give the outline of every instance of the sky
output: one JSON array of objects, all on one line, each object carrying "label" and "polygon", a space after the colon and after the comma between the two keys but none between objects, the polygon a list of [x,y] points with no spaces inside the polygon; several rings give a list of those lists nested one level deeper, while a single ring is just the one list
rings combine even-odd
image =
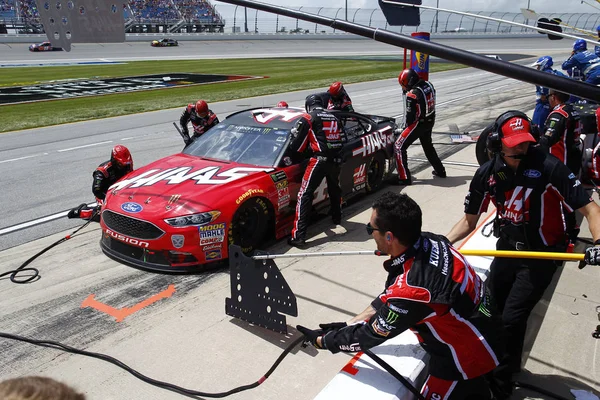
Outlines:
[{"label": "sky", "polygon": [[[495,11],[520,12],[520,8],[527,8],[529,2],[529,8],[541,14],[546,13],[600,13],[600,3],[595,0],[584,0],[584,4],[579,0],[439,0],[439,7],[449,9],[464,11]],[[345,7],[347,2],[349,8],[378,8],[378,0],[328,0],[327,7],[335,8],[340,7]],[[285,6],[323,6],[323,0],[261,0],[263,2]],[[423,0],[422,4],[426,6],[436,6],[438,0]]]}]

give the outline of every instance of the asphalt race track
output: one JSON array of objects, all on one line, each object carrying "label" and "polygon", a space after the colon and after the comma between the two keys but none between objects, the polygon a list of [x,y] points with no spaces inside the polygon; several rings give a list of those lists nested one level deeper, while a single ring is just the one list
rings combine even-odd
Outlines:
[{"label": "asphalt race track", "polygon": [[[12,285],[6,278],[0,279],[0,330],[40,339],[54,340],[91,351],[108,353],[150,377],[203,391],[218,392],[259,379],[289,343],[297,337],[296,324],[314,327],[320,322],[345,320],[361,311],[381,290],[385,275],[378,258],[363,255],[342,261],[333,257],[283,260],[277,264],[298,298],[299,316],[286,318],[290,332],[286,337],[233,319],[223,314],[225,299],[229,294],[229,277],[227,271],[193,275],[169,275],[148,273],[118,264],[104,256],[98,247],[100,232],[96,224],[37,259],[33,265],[41,270],[41,280],[27,285]],[[84,202],[92,202],[91,173],[118,142],[130,147],[136,167],[181,150],[184,144],[172,125],[183,110],[171,110],[0,134],[0,272],[15,267],[80,224],[63,216],[67,210]],[[461,132],[478,132],[504,110],[515,109],[531,112],[535,101],[534,86],[470,68],[431,75],[439,97],[434,141],[448,171],[448,179],[434,179],[419,146],[413,146],[409,154],[416,183],[410,187],[389,186],[382,190],[402,191],[416,199],[424,211],[424,229],[445,234],[462,215],[464,197],[476,163],[473,145],[450,145],[448,125],[456,124]],[[9,49],[0,48],[2,63],[48,62],[101,59],[110,60],[203,57],[255,57],[259,54],[286,56],[342,55],[346,53],[385,55],[399,50],[364,40],[324,41],[278,41],[250,42],[183,42],[180,48],[152,48],[147,43],[127,43],[120,45],[77,45],[69,52],[29,53],[25,44],[11,44]],[[96,360],[0,339],[0,378],[39,374],[54,377],[79,388],[91,400],[181,399],[180,395],[149,386],[114,366]],[[581,384],[598,388],[597,347],[587,331],[575,327],[589,324],[589,319],[565,320],[575,309],[573,298],[586,292],[586,298],[577,297],[578,314],[584,315],[599,302],[597,272],[588,267],[563,278],[578,283],[558,288],[552,301],[557,303],[561,322],[540,329],[546,340],[536,340],[526,367],[539,373],[575,376]],[[309,348],[294,350],[269,379],[257,389],[235,395],[234,399],[313,399],[352,356],[345,354],[330,355]],[[373,250],[374,242],[363,232],[375,194],[350,204],[344,215],[345,236],[333,233],[325,219],[309,228],[310,251]],[[489,54],[518,53],[531,56],[518,62],[529,63],[541,55],[550,54],[560,61],[570,53],[570,41],[550,42],[540,35],[539,39],[513,40],[449,40],[443,42]],[[358,111],[402,118],[401,90],[395,79],[346,86]],[[309,90],[210,104],[219,117],[250,106],[272,105],[283,99],[293,106],[302,106]],[[116,320],[112,311],[100,312],[99,302],[115,310],[129,310],[123,321]],[[282,241],[266,249],[272,253],[294,252]],[[581,357],[573,357],[573,343]],[[134,307],[154,298],[146,307]]]}]

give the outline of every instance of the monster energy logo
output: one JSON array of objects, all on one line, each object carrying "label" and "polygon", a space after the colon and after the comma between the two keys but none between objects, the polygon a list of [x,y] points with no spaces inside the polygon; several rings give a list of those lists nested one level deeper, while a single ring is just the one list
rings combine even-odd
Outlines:
[{"label": "monster energy logo", "polygon": [[386,318],[386,322],[393,324],[398,320],[399,315],[393,311],[392,310],[388,310],[388,314]]},{"label": "monster energy logo", "polygon": [[478,309],[479,311],[480,312],[487,317],[491,317],[491,313],[486,306],[483,301],[480,304]]}]

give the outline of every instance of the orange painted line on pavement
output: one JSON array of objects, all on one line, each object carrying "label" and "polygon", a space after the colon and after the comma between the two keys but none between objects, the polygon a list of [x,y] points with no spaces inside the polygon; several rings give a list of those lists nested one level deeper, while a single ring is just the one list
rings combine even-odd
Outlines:
[{"label": "orange painted line on pavement", "polygon": [[359,369],[354,366],[355,364],[360,358],[364,353],[362,352],[358,352],[360,353],[356,353],[354,357],[343,367],[341,371],[347,372],[349,374],[354,376],[355,375],[359,372]]},{"label": "orange painted line on pavement", "polygon": [[85,299],[81,305],[81,308],[90,307],[116,318],[116,322],[121,322],[128,316],[162,299],[171,297],[176,292],[175,287],[172,283],[167,289],[139,303],[132,307],[125,307],[118,309],[105,304],[96,300],[95,299],[95,294],[91,294]]},{"label": "orange painted line on pavement", "polygon": [[462,248],[464,244],[466,244],[470,238],[472,238],[478,231],[480,227],[486,224],[491,217],[495,216],[496,212],[495,211],[491,211],[489,215],[468,235],[461,243],[456,249],[458,250]]}]

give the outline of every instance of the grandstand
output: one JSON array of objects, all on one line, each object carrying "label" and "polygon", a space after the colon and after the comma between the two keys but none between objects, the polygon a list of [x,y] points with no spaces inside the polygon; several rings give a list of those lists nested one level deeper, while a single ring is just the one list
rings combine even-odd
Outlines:
[{"label": "grandstand", "polygon": [[[220,14],[216,12],[214,6],[206,0],[129,0],[124,6],[123,13],[125,22],[126,32],[138,33],[155,32],[223,32],[225,22]],[[11,25],[21,33],[43,33],[43,28],[41,24],[35,0],[0,0],[0,24]]]}]

